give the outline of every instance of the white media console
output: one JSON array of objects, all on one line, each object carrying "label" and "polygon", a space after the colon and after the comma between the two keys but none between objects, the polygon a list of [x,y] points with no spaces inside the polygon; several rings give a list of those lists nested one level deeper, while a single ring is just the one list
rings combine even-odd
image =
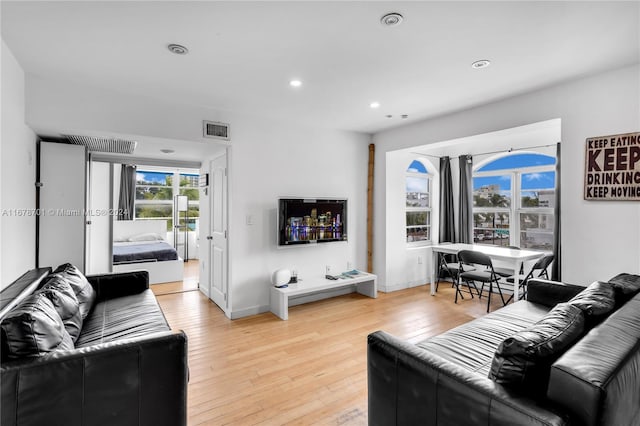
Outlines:
[{"label": "white media console", "polygon": [[270,310],[276,315],[283,320],[288,320],[288,313],[289,301],[294,299],[329,290],[333,290],[350,286],[355,285],[358,293],[374,298],[377,297],[377,275],[362,272],[352,278],[339,278],[335,280],[331,280],[324,277],[313,278],[301,280],[297,283],[284,288],[277,288],[272,286],[270,292]]}]

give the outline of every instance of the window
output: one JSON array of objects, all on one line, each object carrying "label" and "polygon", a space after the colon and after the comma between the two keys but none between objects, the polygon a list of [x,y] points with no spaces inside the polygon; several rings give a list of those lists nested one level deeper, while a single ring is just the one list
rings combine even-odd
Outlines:
[{"label": "window", "polygon": [[171,231],[173,226],[173,173],[158,172],[138,170],[136,176],[135,219],[163,219],[167,220],[167,231]]},{"label": "window", "polygon": [[167,221],[167,232],[172,231],[174,220],[173,201],[174,195],[187,195],[188,201],[187,223],[191,231],[195,231],[198,225],[199,211],[199,205],[198,174],[180,173],[176,171],[155,171],[138,169],[136,179],[135,219],[162,219]]},{"label": "window", "polygon": [[480,167],[473,175],[473,209],[474,243],[502,246],[516,246],[535,249],[552,250],[553,246],[555,194],[555,158],[547,155],[530,153],[503,156]]},{"label": "window", "polygon": [[406,239],[407,243],[431,240],[431,178],[424,164],[418,160],[414,160],[410,165],[406,172]]},{"label": "window", "polygon": [[198,185],[199,176],[194,174],[180,174],[180,186],[179,195],[186,195],[188,198],[187,225],[190,231],[195,231],[199,216],[199,190]]}]

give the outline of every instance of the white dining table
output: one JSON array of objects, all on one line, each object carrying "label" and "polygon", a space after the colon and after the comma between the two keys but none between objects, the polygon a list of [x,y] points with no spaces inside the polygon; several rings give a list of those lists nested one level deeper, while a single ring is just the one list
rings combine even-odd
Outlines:
[{"label": "white dining table", "polygon": [[513,270],[516,271],[514,275],[514,295],[513,300],[517,301],[519,297],[519,274],[517,273],[520,269],[524,261],[537,259],[548,253],[540,251],[521,249],[511,249],[511,248],[477,244],[453,243],[442,243],[430,246],[432,250],[431,277],[431,295],[435,295],[436,283],[438,278],[439,264],[439,253],[450,254],[456,254],[462,250],[469,250],[483,253],[489,256],[493,260],[505,261],[513,265]]}]

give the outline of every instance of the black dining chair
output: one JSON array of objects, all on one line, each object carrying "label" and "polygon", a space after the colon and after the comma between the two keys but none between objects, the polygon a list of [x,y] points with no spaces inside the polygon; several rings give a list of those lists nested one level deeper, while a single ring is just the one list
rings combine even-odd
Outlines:
[{"label": "black dining chair", "polygon": [[[487,254],[469,250],[463,250],[457,253],[460,264],[472,264],[486,267],[476,269],[472,271],[464,271],[459,273],[459,280],[465,282],[468,286],[472,285],[477,288],[474,282],[482,282],[482,287],[478,294],[481,299],[484,288],[484,284],[489,284],[487,307],[487,313],[490,309],[491,297],[493,291],[494,283],[499,293],[504,306],[506,304],[499,282],[500,277],[494,270],[491,259]],[[456,294],[456,303],[457,301],[457,292]]]},{"label": "black dining chair", "polygon": [[[547,254],[538,259],[532,267],[530,271],[525,275],[519,274],[519,300],[526,298],[527,285],[529,280],[535,277],[540,278],[549,279],[547,269],[554,259],[554,254]],[[515,276],[505,278],[507,282],[514,283],[515,281]],[[509,303],[513,298],[513,293],[506,302]]]},{"label": "black dining chair", "polygon": [[[437,291],[440,279],[440,278],[445,277],[450,277],[452,281],[452,287],[455,287],[458,277],[460,269],[459,261],[456,254],[449,254],[440,252],[439,255],[439,268],[437,280],[436,285],[436,291]],[[475,269],[470,265],[464,265],[464,270],[469,271]],[[456,261],[452,262],[448,261],[450,257],[454,257]]]}]

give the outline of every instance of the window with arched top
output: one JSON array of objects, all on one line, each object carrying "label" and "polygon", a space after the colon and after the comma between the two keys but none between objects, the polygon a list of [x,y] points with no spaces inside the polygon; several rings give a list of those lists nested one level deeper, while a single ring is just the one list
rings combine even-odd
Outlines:
[{"label": "window with arched top", "polygon": [[502,156],[481,164],[473,173],[473,209],[474,243],[548,250],[553,250],[555,192],[555,157],[537,153],[515,153]]},{"label": "window with arched top", "polygon": [[424,163],[417,159],[409,165],[406,171],[406,241],[409,243],[431,241],[431,175]]}]

